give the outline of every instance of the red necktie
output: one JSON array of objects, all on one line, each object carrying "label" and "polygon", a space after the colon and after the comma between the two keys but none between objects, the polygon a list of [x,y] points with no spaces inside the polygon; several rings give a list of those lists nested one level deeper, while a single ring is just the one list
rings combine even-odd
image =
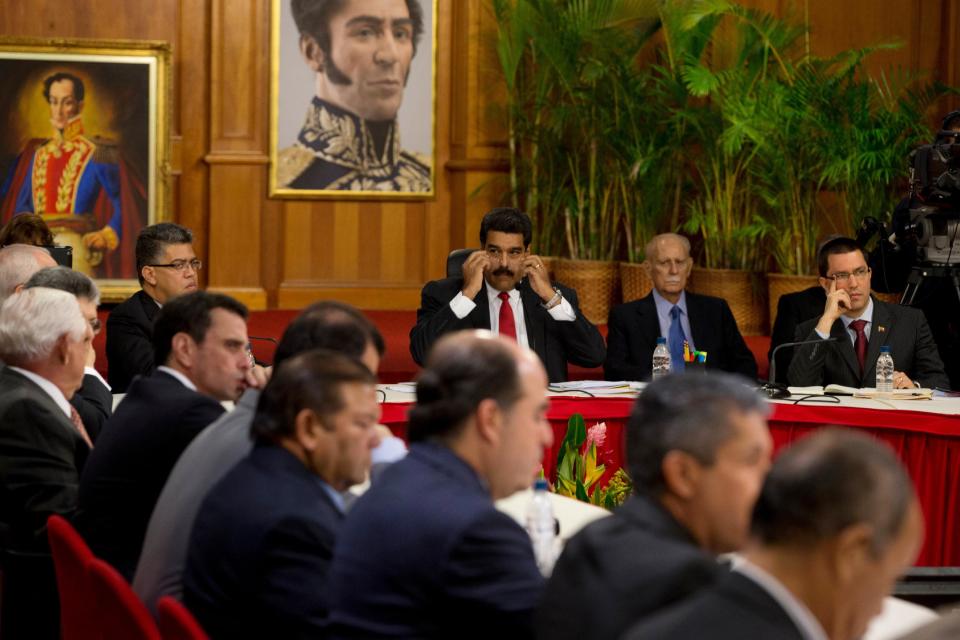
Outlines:
[{"label": "red necktie", "polygon": [[499,334],[503,336],[507,336],[516,341],[516,330],[515,319],[513,311],[509,301],[509,294],[506,292],[502,292],[497,295],[501,301],[499,313]]},{"label": "red necktie", "polygon": [[855,320],[848,325],[855,331],[856,335],[854,346],[857,358],[860,368],[860,376],[863,374],[868,341],[864,331],[867,321],[863,320]]},{"label": "red necktie", "polygon": [[90,448],[93,449],[93,444],[88,435],[81,418],[75,407],[70,406],[71,412],[70,419],[77,431]]}]

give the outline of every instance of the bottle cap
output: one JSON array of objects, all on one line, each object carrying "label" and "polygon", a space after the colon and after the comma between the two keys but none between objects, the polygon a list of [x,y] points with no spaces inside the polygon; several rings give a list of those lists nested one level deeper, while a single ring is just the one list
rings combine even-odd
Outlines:
[{"label": "bottle cap", "polygon": [[880,353],[890,353],[891,349],[889,345],[885,345],[880,347]]},{"label": "bottle cap", "polygon": [[548,491],[548,484],[546,479],[542,477],[535,479],[533,487],[534,491]]},{"label": "bottle cap", "polygon": [[661,336],[657,338],[657,344],[666,344],[666,338]]}]

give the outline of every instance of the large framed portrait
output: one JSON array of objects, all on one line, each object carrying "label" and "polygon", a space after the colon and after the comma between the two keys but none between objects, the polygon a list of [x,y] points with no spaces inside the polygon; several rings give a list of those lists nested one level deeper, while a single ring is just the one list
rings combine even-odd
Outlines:
[{"label": "large framed portrait", "polygon": [[103,301],[121,301],[139,288],[134,253],[137,234],[145,226],[165,219],[169,200],[168,159],[170,49],[168,44],[157,42],[0,38],[0,74],[4,88],[0,97],[0,171],[0,225],[23,213],[40,215],[54,235],[54,243],[72,248],[73,268],[97,279]]},{"label": "large framed portrait", "polygon": [[272,197],[308,199],[315,198],[432,199],[435,189],[436,0],[272,0],[271,130],[269,192]]}]

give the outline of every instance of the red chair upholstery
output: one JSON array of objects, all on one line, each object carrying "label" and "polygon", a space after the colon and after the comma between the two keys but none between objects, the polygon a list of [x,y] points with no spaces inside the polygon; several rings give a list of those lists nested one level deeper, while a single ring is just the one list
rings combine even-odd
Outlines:
[{"label": "red chair upholstery", "polygon": [[169,596],[162,596],[158,602],[158,624],[163,640],[209,640],[207,635],[190,611],[179,601]]},{"label": "red chair upholstery", "polygon": [[98,603],[98,620],[102,633],[103,640],[161,640],[159,630],[145,605],[139,599],[123,576],[107,563],[94,557],[88,566],[93,595]]},{"label": "red chair upholstery", "polygon": [[80,535],[68,521],[57,515],[51,515],[47,522],[47,533],[54,564],[60,603],[60,616],[61,638],[65,640],[92,640],[101,638],[96,620],[97,616],[97,605],[91,591],[88,567],[94,556]]}]

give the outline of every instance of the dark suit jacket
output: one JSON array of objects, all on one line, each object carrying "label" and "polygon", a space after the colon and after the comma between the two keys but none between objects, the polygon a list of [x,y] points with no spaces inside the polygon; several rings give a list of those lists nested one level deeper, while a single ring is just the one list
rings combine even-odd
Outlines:
[{"label": "dark suit jacket", "polygon": [[0,547],[30,552],[47,550],[46,521],[48,516],[55,513],[70,518],[76,509],[79,476],[90,450],[61,409],[41,388],[24,376],[4,366],[0,371]]},{"label": "dark suit jacket", "polygon": [[[653,352],[661,332],[654,299],[652,293],[642,299],[616,306],[611,311],[608,325],[607,358],[604,364],[605,377],[609,380],[648,380],[651,375]],[[697,349],[708,353],[706,365],[708,369],[717,369],[742,375],[752,380],[757,378],[757,365],[738,328],[729,306],[723,299],[686,292],[686,302],[693,342]]]},{"label": "dark suit jacket", "polygon": [[76,525],[95,554],[109,562],[130,580],[134,572],[152,510],[171,470],[182,452],[197,434],[224,412],[222,405],[214,399],[189,389],[171,375],[161,371],[135,381],[102,432],[81,477]]},{"label": "dark suit jacket", "polygon": [[349,513],[339,538],[330,572],[332,637],[357,638],[379,637],[428,638],[532,638],[532,614],[542,592],[543,580],[536,566],[529,536],[513,519],[495,509],[488,490],[474,470],[447,448],[435,443],[413,444],[408,456],[384,471],[378,483],[359,499]]},{"label": "dark suit jacket", "polygon": [[256,448],[211,489],[201,506],[192,531],[184,579],[185,603],[212,638],[312,638],[324,636],[328,612],[327,572],[343,516],[313,474],[289,452],[278,446],[261,445]]},{"label": "dark suit jacket", "polygon": [[[949,383],[927,323],[922,312],[913,308],[885,303],[874,298],[873,320],[865,361],[865,371],[861,374],[851,339],[841,320],[836,320],[831,329],[831,336],[837,338],[837,342],[798,346],[789,369],[788,380],[791,385],[802,386],[837,384],[858,388],[875,386],[876,381],[876,363],[881,345],[890,345],[896,371],[904,371],[910,378],[925,387],[949,388]],[[814,330],[819,318],[814,318],[798,325],[796,340],[820,339]]]},{"label": "dark suit jacket", "polygon": [[114,393],[125,393],[134,376],[147,374],[154,369],[154,351],[152,341],[153,324],[161,309],[153,298],[141,290],[113,309],[107,320],[106,351],[108,362],[108,380]]},{"label": "dark suit jacket", "polygon": [[636,621],[683,599],[713,583],[721,573],[726,573],[711,556],[699,548],[686,529],[655,501],[642,495],[634,495],[610,517],[593,522],[582,530],[567,543],[548,582],[537,616],[537,637],[554,640],[595,638],[618,638]]},{"label": "dark suit jacket", "polygon": [[803,640],[801,633],[783,608],[754,581],[735,571],[722,576],[716,585],[705,590],[687,601],[651,617],[634,627],[624,636],[625,640],[688,640],[701,638],[713,640]]},{"label": "dark suit jacket", "polygon": [[[826,294],[823,288],[819,286],[814,286],[801,291],[782,295],[778,302],[776,319],[772,329],[771,342],[768,354],[768,361],[772,358],[774,349],[780,344],[796,341],[796,330],[798,325],[803,322],[814,318],[818,318],[823,314],[826,301]],[[787,384],[787,375],[794,351],[794,347],[785,347],[778,352],[776,358],[776,382]]]},{"label": "dark suit jacket", "polygon": [[[576,293],[565,286],[553,283],[575,310],[576,318],[573,322],[557,322],[541,306],[541,300],[524,279],[518,287],[523,307],[529,345],[538,355],[544,364],[550,382],[566,381],[568,362],[584,367],[596,367],[603,363],[605,351],[603,339],[596,327],[585,318],[579,310]],[[490,329],[490,313],[485,285],[473,300],[477,307],[464,318],[459,320],[448,305],[460,291],[464,281],[460,278],[448,278],[427,283],[421,292],[421,305],[418,311],[416,324],[410,332],[410,351],[414,360],[422,366],[433,343],[443,334],[466,329]]]},{"label": "dark suit jacket", "polygon": [[107,420],[112,415],[113,399],[111,390],[104,385],[95,375],[84,375],[82,386],[69,401],[76,409],[91,440],[95,443]]}]

